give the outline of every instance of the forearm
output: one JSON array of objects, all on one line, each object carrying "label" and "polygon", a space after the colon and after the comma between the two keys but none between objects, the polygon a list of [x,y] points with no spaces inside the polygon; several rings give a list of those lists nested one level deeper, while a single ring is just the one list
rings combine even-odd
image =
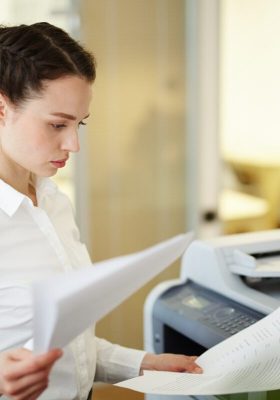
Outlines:
[{"label": "forearm", "polygon": [[144,370],[152,370],[165,371],[180,372],[201,373],[202,369],[195,363],[197,356],[191,356],[172,354],[167,353],[163,354],[157,354],[147,353],[144,357],[142,361],[140,372],[142,374]]}]

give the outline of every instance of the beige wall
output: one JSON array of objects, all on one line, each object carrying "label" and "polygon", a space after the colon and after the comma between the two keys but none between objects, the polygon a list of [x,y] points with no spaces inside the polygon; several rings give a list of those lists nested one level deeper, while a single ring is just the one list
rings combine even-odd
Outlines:
[{"label": "beige wall", "polygon": [[[89,164],[90,210],[90,234],[93,259],[98,260],[138,250],[185,230],[185,77],[184,0],[84,0],[82,4],[82,39],[96,55],[98,66],[90,120],[87,131],[87,144]],[[98,324],[97,334],[112,341],[134,347],[142,347],[142,310],[145,297],[154,285],[160,280],[176,276],[179,270],[177,265],[170,268],[123,304]]]}]

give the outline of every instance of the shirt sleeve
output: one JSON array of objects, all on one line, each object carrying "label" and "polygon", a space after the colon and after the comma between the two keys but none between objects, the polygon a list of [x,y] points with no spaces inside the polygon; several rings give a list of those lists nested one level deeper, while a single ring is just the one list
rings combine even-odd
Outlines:
[{"label": "shirt sleeve", "polygon": [[22,284],[3,282],[1,280],[0,285],[0,351],[2,351],[17,347],[21,347],[32,338],[32,298],[30,288]]},{"label": "shirt sleeve", "polygon": [[139,375],[142,361],[146,353],[145,351],[133,349],[113,344],[103,339],[95,338],[96,342],[97,358],[95,381],[99,381],[111,383],[115,383],[127,379],[135,377]]}]

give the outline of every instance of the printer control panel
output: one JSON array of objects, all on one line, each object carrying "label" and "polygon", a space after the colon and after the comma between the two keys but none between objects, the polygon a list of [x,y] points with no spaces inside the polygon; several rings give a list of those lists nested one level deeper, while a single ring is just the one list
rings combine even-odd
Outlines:
[{"label": "printer control panel", "polygon": [[209,348],[230,336],[249,326],[265,316],[265,315],[240,304],[232,300],[192,282],[187,282],[186,284],[173,287],[166,291],[155,303],[153,312],[154,318],[154,326],[153,328],[155,332],[160,329],[160,325],[164,324],[183,335],[193,340],[205,348]]},{"label": "printer control panel", "polygon": [[[203,307],[197,311],[196,309],[198,319],[205,324],[228,334],[227,336],[234,334],[259,320],[260,318],[250,311],[242,309],[234,304],[221,303],[221,299],[216,299],[209,295],[197,296],[193,291],[187,290],[184,298],[182,301],[183,306],[188,307],[193,307],[193,303],[195,303],[194,307]],[[209,303],[206,305],[201,305],[201,301]]]}]

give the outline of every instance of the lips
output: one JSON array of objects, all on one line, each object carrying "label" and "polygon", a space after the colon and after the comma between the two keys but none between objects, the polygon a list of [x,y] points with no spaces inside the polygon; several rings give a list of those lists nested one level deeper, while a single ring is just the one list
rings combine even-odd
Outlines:
[{"label": "lips", "polygon": [[61,160],[51,161],[51,164],[56,168],[63,168],[66,164],[67,159],[63,159],[65,160]]}]

